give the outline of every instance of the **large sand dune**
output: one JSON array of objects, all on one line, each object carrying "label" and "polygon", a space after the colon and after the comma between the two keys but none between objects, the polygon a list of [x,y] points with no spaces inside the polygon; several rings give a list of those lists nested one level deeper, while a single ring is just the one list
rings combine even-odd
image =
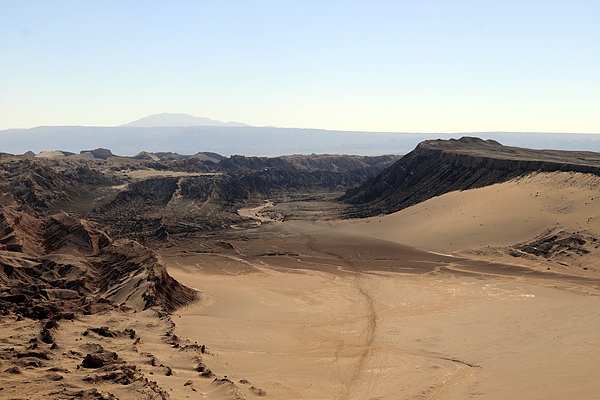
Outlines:
[{"label": "large sand dune", "polygon": [[[597,247],[600,242],[600,177],[589,174],[557,172],[553,173],[537,173],[503,183],[472,190],[452,192],[429,200],[390,215],[334,224],[343,230],[417,247],[423,249],[447,254],[476,249],[478,254],[532,267],[541,265],[545,270],[548,266],[565,272],[599,276],[600,270]],[[585,236],[590,253],[573,255],[569,258],[555,257],[551,260],[543,259],[529,260],[501,257],[499,249],[536,240],[537,236],[555,234],[562,231]]]}]

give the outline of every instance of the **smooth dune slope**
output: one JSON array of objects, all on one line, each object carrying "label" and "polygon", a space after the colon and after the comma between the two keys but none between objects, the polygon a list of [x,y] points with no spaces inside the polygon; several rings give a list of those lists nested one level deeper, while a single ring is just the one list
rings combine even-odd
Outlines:
[{"label": "smooth dune slope", "polygon": [[[599,269],[597,244],[594,240],[600,237],[600,177],[595,175],[569,172],[553,172],[549,173],[535,173],[506,182],[477,189],[451,192],[389,215],[335,223],[346,230],[435,252],[448,253],[477,249],[481,252],[487,248],[501,248],[534,241],[537,237],[566,232],[584,237],[591,253],[578,255],[589,264],[588,268]],[[583,260],[575,260],[579,265]]]}]

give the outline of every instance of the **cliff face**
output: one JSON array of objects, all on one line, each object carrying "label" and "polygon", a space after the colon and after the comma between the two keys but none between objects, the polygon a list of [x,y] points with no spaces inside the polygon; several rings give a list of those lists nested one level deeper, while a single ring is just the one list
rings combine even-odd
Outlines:
[{"label": "cliff face", "polygon": [[349,217],[363,217],[391,213],[451,191],[478,188],[506,181],[533,172],[572,171],[600,175],[600,153],[539,150],[522,149],[503,146],[498,142],[474,138],[428,141],[419,144],[417,148],[375,177],[368,180],[361,186],[347,191],[341,200],[356,206]]}]

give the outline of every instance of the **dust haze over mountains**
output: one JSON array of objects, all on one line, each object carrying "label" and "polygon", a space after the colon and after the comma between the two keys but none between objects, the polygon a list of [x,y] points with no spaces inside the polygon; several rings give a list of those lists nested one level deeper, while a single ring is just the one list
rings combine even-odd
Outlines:
[{"label": "dust haze over mountains", "polygon": [[77,153],[83,149],[108,148],[118,155],[134,155],[142,151],[155,152],[175,152],[181,154],[194,154],[200,151],[217,153],[226,156],[237,154],[251,156],[274,156],[288,154],[351,154],[360,155],[407,154],[422,140],[458,138],[462,136],[475,136],[484,139],[492,139],[511,146],[539,149],[578,150],[600,151],[600,134],[487,132],[479,133],[406,133],[339,131],[330,130],[248,126],[239,122],[224,122],[183,114],[172,114],[164,113],[154,115],[116,127],[54,126],[25,129],[7,129],[0,132],[0,152],[22,154],[28,151],[38,152],[43,151],[62,150]]}]

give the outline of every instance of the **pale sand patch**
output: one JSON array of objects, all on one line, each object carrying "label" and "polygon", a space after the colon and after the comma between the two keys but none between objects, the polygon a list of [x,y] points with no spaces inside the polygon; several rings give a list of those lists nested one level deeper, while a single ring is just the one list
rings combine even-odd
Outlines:
[{"label": "pale sand patch", "polygon": [[[541,399],[588,398],[600,388],[596,378],[600,372],[600,335],[599,298],[555,289],[531,285],[524,281],[511,281],[450,276],[362,275],[360,286],[373,297],[376,320],[374,340],[369,348],[365,348],[365,331],[369,320],[368,310],[352,276],[342,277],[316,271],[284,272],[266,269],[252,275],[198,275],[171,269],[177,279],[210,294],[211,304],[196,304],[177,312],[177,334],[206,345],[211,353],[203,359],[214,372],[235,382],[245,379],[272,398],[299,399],[393,399],[430,398],[463,399],[473,395],[488,399],[524,398]],[[367,357],[360,363],[363,353]]]},{"label": "pale sand patch", "polygon": [[53,159],[60,158],[64,158],[65,156],[63,152],[58,150],[54,150],[56,151],[43,151],[35,155],[36,158],[46,158]]},{"label": "pale sand patch", "polygon": [[273,201],[265,201],[264,204],[256,207],[239,209],[238,214],[243,217],[256,219],[262,222],[274,222],[276,221],[262,212],[268,208],[273,207]]},{"label": "pale sand patch", "polygon": [[389,215],[358,220],[331,223],[345,230],[441,253],[448,253],[487,246],[502,247],[529,240],[551,229],[564,229],[576,232],[582,230],[600,238],[600,177],[589,174],[557,172],[553,173],[537,173],[507,182],[472,190],[451,192]]}]

